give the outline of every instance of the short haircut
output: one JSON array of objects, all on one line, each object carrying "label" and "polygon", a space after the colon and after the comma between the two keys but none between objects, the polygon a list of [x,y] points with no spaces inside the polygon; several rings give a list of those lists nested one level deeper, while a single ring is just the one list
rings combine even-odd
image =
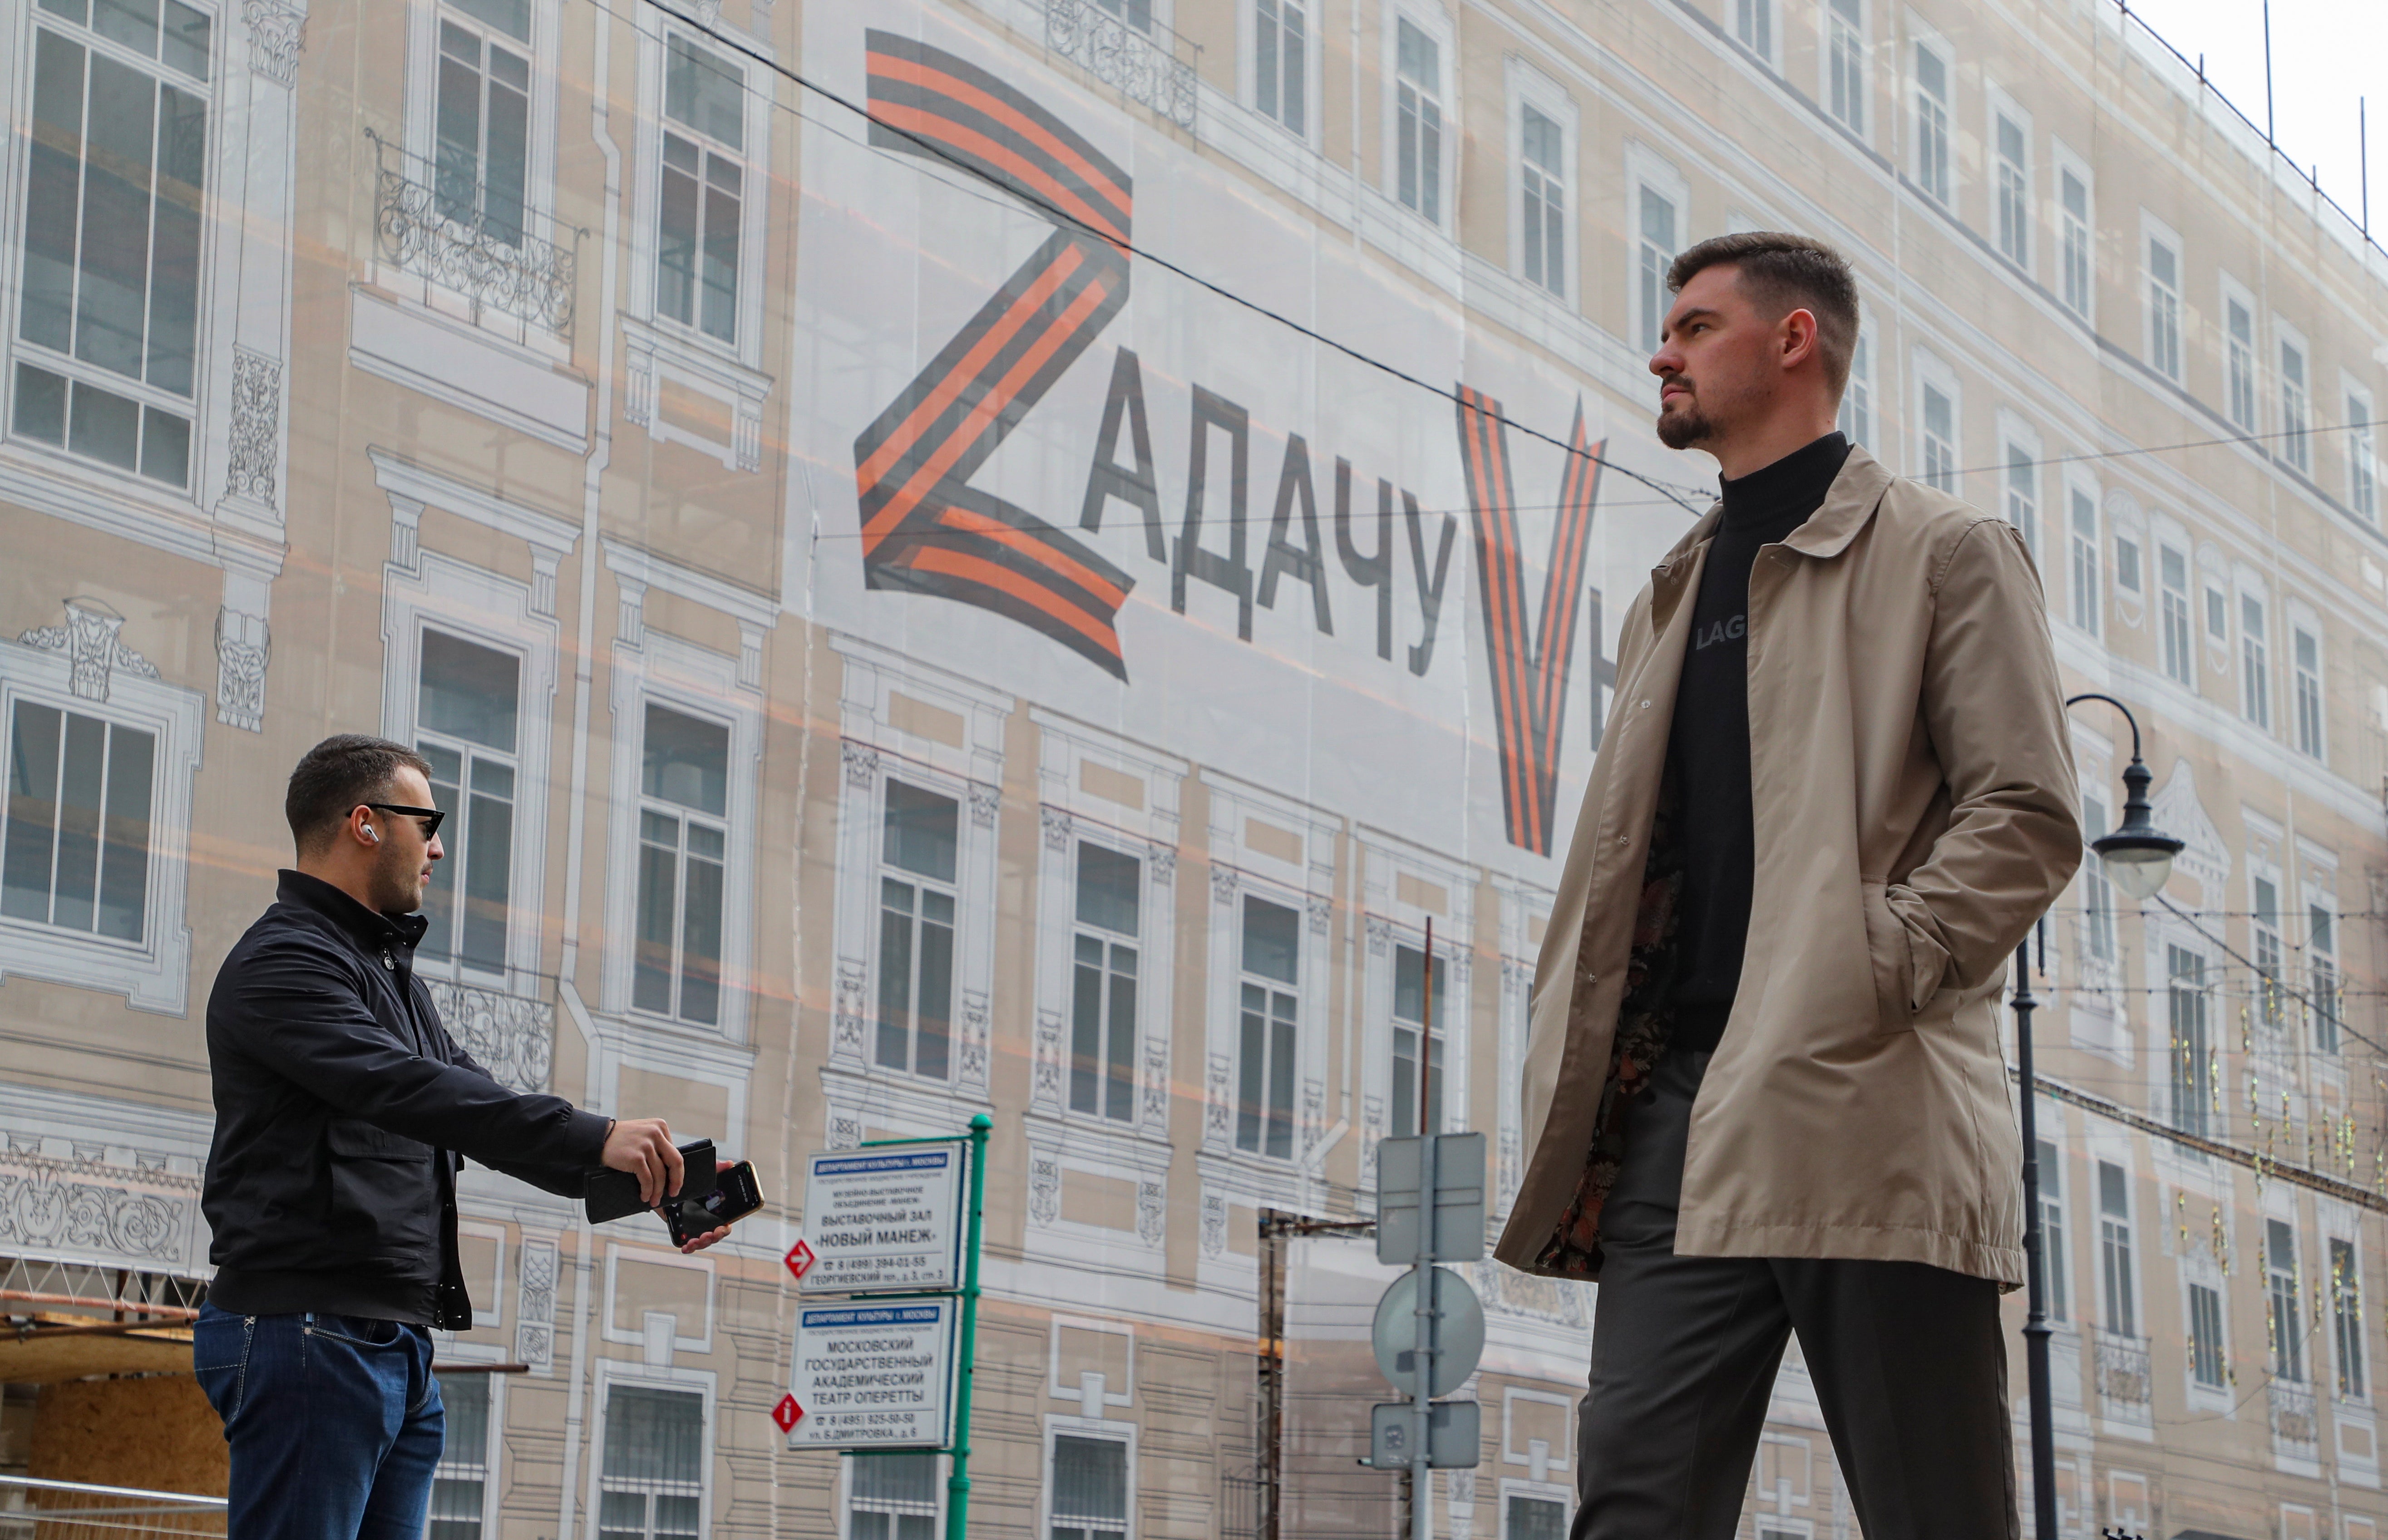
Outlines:
[{"label": "short haircut", "polygon": [[335,830],[356,807],[387,796],[397,772],[409,766],[429,776],[431,766],[422,755],[401,744],[366,734],[340,734],[325,738],[304,754],[289,776],[285,811],[298,852],[309,855],[325,847]]},{"label": "short haircut", "polygon": [[1808,308],[1818,321],[1819,344],[1828,383],[1836,398],[1846,386],[1861,322],[1856,284],[1847,259],[1832,246],[1810,237],[1780,232],[1751,232],[1716,236],[1687,248],[1674,259],[1666,277],[1670,292],[1680,292],[1694,275],[1709,267],[1729,264],[1737,267],[1739,287],[1761,309],[1778,317],[1796,308]]}]

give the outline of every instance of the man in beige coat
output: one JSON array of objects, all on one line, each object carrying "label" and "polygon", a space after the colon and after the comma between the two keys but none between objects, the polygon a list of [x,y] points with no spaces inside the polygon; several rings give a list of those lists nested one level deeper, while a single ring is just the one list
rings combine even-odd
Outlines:
[{"label": "man in beige coat", "polygon": [[1854,282],[1838,253],[1805,237],[1754,233],[1708,240],[1675,259],[1658,376],[1661,440],[1717,457],[1723,497],[1655,570],[1621,628],[1614,700],[1540,957],[1523,1092],[1528,1167],[1496,1255],[1530,1272],[1599,1281],[1591,1377],[1581,1422],[1577,1540],[1725,1540],[1734,1534],[1776,1369],[1796,1330],[1867,1540],[2005,1540],[2018,1533],[1999,1294],[2022,1282],[2020,1148],[1997,1016],[2006,960],[2079,863],[2077,794],[2039,581],[2016,529],[1942,491],[1896,476],[1833,430],[1859,324]]}]

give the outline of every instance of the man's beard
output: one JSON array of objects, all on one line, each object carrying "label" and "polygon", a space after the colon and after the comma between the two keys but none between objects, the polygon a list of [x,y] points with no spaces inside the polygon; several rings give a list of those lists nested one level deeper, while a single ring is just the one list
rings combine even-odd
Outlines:
[{"label": "man's beard", "polygon": [[1695,399],[1687,397],[1683,402],[1670,408],[1662,407],[1656,423],[1657,436],[1665,447],[1678,450],[1691,448],[1710,436],[1714,430],[1712,423],[1700,410]]}]

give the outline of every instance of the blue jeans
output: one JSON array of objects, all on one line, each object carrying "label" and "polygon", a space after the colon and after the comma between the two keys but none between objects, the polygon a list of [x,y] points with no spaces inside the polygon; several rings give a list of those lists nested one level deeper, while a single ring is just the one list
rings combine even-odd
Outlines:
[{"label": "blue jeans", "polygon": [[234,1315],[208,1304],[194,1326],[194,1363],[199,1385],[223,1421],[231,1456],[227,1540],[422,1540],[434,1472],[444,1445],[444,1407],[431,1367],[434,1348],[427,1330],[413,1325],[326,1314]]}]

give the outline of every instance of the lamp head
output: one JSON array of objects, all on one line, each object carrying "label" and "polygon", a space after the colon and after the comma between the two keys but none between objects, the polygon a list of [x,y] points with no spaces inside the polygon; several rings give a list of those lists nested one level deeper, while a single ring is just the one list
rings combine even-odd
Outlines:
[{"label": "lamp head", "polygon": [[2091,842],[2091,848],[2101,859],[2109,879],[2135,901],[2143,902],[2158,893],[2167,881],[2174,858],[2186,847],[2183,841],[2155,828],[2146,792],[2153,776],[2137,755],[2123,774],[2127,793],[2121,827]]}]

